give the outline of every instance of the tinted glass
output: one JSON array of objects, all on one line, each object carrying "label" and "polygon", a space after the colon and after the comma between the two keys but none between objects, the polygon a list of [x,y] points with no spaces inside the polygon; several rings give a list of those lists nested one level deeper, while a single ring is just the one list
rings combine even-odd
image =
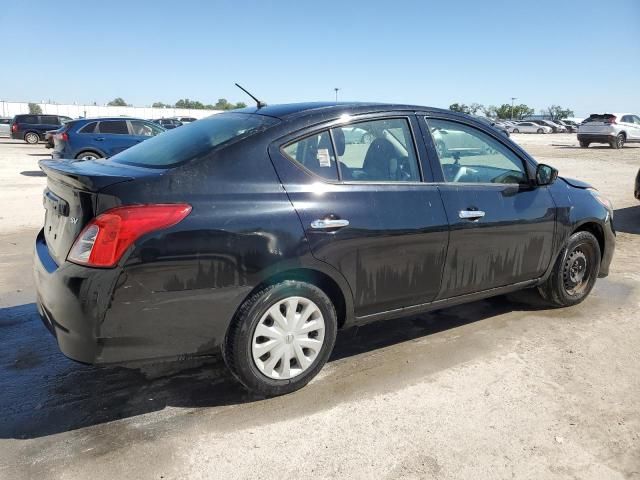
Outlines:
[{"label": "tinted glass", "polygon": [[79,130],[79,133],[94,133],[96,129],[97,122],[91,122],[87,124]]},{"label": "tinted glass", "polygon": [[473,127],[455,122],[433,119],[426,119],[441,163],[445,180],[449,182],[462,183],[487,183],[514,184],[527,183],[528,179],[521,159],[498,140]]},{"label": "tinted glass", "polygon": [[165,167],[188,161],[206,154],[214,149],[253,135],[262,131],[278,123],[277,119],[260,115],[233,113],[220,113],[178,128],[169,130],[160,135],[140,143],[111,158],[112,161],[128,164],[153,167]]},{"label": "tinted glass", "polygon": [[391,119],[375,120],[347,125],[332,129],[332,133],[336,146],[342,180],[351,181],[373,181],[396,182],[416,181],[420,180],[417,158],[408,119]]},{"label": "tinted glass", "polygon": [[37,116],[29,115],[24,115],[26,116],[21,116],[16,118],[16,122],[21,123],[36,124],[40,123]]},{"label": "tinted glass", "polygon": [[151,123],[137,120],[132,120],[131,123],[133,135],[142,136],[146,136],[151,137],[163,132],[164,131]]},{"label": "tinted glass", "polygon": [[112,121],[100,121],[97,131],[100,133],[109,134],[129,134],[127,124],[125,120],[116,120]]},{"label": "tinted glass", "polygon": [[338,174],[335,156],[330,136],[328,130],[323,132],[310,136],[304,138],[283,148],[284,153],[292,159],[317,175],[328,180],[338,180]]},{"label": "tinted glass", "polygon": [[57,116],[43,115],[45,116],[41,116],[41,122],[42,124],[53,125],[59,125],[60,123]]},{"label": "tinted glass", "polygon": [[10,123],[10,119],[0,119],[0,124],[8,124]]}]

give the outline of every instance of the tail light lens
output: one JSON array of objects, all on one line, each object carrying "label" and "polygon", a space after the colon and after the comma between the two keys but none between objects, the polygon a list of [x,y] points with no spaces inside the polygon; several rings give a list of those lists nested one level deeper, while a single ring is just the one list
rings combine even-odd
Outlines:
[{"label": "tail light lens", "polygon": [[153,204],[119,207],[108,210],[93,219],[82,231],[72,246],[67,258],[71,262],[87,266],[108,268],[116,265],[126,250],[140,237],[150,232],[170,227],[180,222],[191,212],[192,207],[187,204]]},{"label": "tail light lens", "polygon": [[18,125],[19,124],[15,123],[11,126],[11,131],[14,133],[18,131]]},{"label": "tail light lens", "polygon": [[616,119],[617,121],[617,117],[616,116],[606,117],[604,123],[609,124],[617,124]]},{"label": "tail light lens", "polygon": [[67,142],[69,138],[67,133],[65,132],[64,132],[57,134],[58,141],[59,140]]}]

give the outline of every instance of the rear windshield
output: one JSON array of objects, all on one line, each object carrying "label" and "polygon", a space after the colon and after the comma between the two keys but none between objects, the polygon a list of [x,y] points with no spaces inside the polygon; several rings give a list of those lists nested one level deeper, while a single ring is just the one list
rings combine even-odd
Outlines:
[{"label": "rear windshield", "polygon": [[603,122],[607,120],[611,119],[615,117],[615,115],[609,114],[592,114],[582,123],[595,122]]},{"label": "rear windshield", "polygon": [[163,168],[185,162],[207,153],[216,147],[254,134],[262,131],[279,122],[274,118],[253,114],[229,113],[220,113],[206,118],[165,132],[130,148],[110,159],[119,163],[139,166]]}]

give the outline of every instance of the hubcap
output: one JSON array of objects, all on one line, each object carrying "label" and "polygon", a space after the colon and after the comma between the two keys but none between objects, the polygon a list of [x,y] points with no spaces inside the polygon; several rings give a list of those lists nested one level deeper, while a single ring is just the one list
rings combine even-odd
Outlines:
[{"label": "hubcap", "polygon": [[589,264],[586,256],[580,249],[575,249],[567,258],[563,274],[564,285],[567,292],[571,295],[575,295],[581,293],[587,286],[589,278]]},{"label": "hubcap", "polygon": [[325,325],[323,316],[318,306],[312,301],[306,298],[294,296],[279,301],[269,308],[257,324],[252,340],[251,349],[254,362],[259,371],[269,378],[282,380],[296,377],[308,369],[314,362],[321,350],[324,342]]}]

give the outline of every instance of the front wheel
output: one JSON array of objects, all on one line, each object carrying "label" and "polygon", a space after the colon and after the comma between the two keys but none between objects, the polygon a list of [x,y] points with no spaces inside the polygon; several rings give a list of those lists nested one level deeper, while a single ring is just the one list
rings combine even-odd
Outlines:
[{"label": "front wheel", "polygon": [[537,129],[537,133],[540,134],[544,133],[544,130],[542,128],[538,128],[540,129]]},{"label": "front wheel", "polygon": [[515,128],[513,129],[513,133],[519,133],[519,129]]},{"label": "front wheel", "polygon": [[601,253],[598,241],[590,232],[582,231],[573,234],[569,239],[564,249],[558,258],[552,272],[547,280],[538,288],[542,297],[553,305],[560,306],[569,306],[578,304],[586,298],[592,289],[599,273],[601,258]]},{"label": "front wheel", "polygon": [[229,329],[224,347],[224,358],[227,365],[236,378],[250,391],[267,396],[283,395],[302,388],[319,372],[329,358],[335,342],[337,327],[336,311],[332,302],[322,290],[314,285],[292,279],[261,289],[243,303]]},{"label": "front wheel", "polygon": [[37,144],[39,141],[39,136],[37,133],[33,132],[29,132],[25,134],[24,139],[26,143],[31,144]]}]

